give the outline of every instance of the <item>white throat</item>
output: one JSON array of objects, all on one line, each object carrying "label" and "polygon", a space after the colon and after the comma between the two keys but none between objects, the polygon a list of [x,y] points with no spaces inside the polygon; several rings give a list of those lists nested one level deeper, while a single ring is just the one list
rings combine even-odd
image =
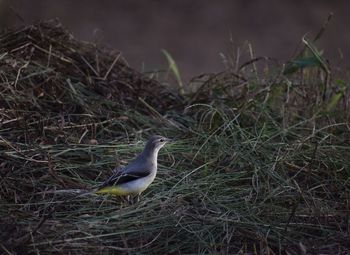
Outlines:
[{"label": "white throat", "polygon": [[152,162],[155,167],[156,171],[155,172],[157,171],[157,165],[158,153],[162,146],[160,147],[155,148],[153,152],[152,151],[151,160]]}]

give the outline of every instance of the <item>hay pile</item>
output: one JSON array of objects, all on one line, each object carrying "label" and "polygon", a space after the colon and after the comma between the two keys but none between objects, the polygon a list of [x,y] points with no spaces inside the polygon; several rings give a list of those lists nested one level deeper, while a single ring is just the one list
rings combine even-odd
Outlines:
[{"label": "hay pile", "polygon": [[[92,44],[76,41],[58,22],[47,22],[15,31],[5,32],[0,37],[0,252],[21,254],[32,253],[107,254],[115,252],[126,254],[187,254],[191,253],[218,254],[300,254],[311,253],[346,254],[350,251],[349,240],[349,171],[350,167],[349,90],[344,79],[330,79],[330,70],[315,50],[312,68],[305,68],[310,61],[310,57],[290,63],[293,68],[275,67],[260,75],[250,66],[260,59],[244,64],[235,72],[231,70],[214,75],[205,75],[197,79],[193,92],[179,96],[157,82],[129,68],[119,53]],[[165,147],[160,154],[157,178],[138,203],[130,205],[115,197],[94,195],[75,197],[76,191],[87,190],[105,179],[116,165],[124,164],[143,148],[141,141],[156,133],[170,137],[179,137],[178,142]]]},{"label": "hay pile", "polygon": [[[175,102],[173,94],[156,81],[128,67],[120,52],[112,51],[100,46],[75,40],[71,34],[57,21],[48,21],[13,31],[5,31],[0,36],[0,134],[1,204],[14,205],[43,199],[34,195],[47,189],[64,188],[84,188],[92,186],[74,180],[74,160],[81,170],[85,171],[84,179],[94,181],[102,170],[92,165],[96,159],[84,150],[90,150],[86,145],[94,145],[99,148],[98,143],[108,143],[118,140],[130,132],[144,132],[133,116],[167,111],[177,106],[180,101]],[[35,225],[43,209],[40,205],[24,209],[3,206],[1,216],[1,240],[12,247],[21,247],[21,243],[27,243],[27,240],[18,239],[30,230],[18,223],[23,216],[34,220],[31,224]],[[102,163],[108,165],[102,173],[104,179],[117,161],[111,157],[109,161]],[[78,154],[68,154],[61,157],[55,153],[77,149]],[[108,146],[102,146],[100,153],[111,152]],[[135,139],[134,133],[128,139]],[[81,145],[82,153],[76,147]],[[70,166],[63,163],[69,161]]]},{"label": "hay pile", "polygon": [[[47,22],[34,26],[27,27],[21,30],[3,33],[0,38],[1,70],[1,96],[0,106],[2,110],[2,121],[3,127],[15,127],[14,122],[20,127],[31,128],[34,122],[49,121],[44,126],[59,126],[60,119],[53,120],[58,116],[69,116],[84,115],[109,119],[119,117],[117,111],[141,109],[145,107],[140,98],[147,102],[161,112],[173,105],[174,101],[170,93],[156,81],[149,78],[128,67],[122,57],[120,52],[110,51],[92,44],[77,41],[58,22]],[[17,139],[25,139],[19,135]]]}]

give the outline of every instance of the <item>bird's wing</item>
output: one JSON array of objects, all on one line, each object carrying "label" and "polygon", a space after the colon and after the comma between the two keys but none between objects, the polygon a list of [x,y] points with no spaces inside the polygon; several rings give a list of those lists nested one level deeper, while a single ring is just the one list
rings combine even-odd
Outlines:
[{"label": "bird's wing", "polygon": [[139,179],[140,178],[148,176],[150,172],[146,170],[141,168],[139,169],[133,169],[129,172],[130,169],[126,168],[125,168],[114,170],[112,175],[104,182],[103,182],[99,188],[102,188],[108,186],[113,186],[118,185],[135,180]]}]

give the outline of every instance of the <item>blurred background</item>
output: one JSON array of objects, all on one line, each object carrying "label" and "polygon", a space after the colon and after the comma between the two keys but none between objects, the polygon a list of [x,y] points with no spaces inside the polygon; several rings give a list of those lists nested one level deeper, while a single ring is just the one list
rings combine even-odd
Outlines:
[{"label": "blurred background", "polygon": [[73,0],[0,0],[0,22],[1,28],[31,24],[36,21],[57,18],[71,31],[77,39],[101,43],[121,51],[131,67],[142,71],[163,70],[167,68],[167,61],[161,49],[166,49],[173,57],[178,65],[184,80],[188,81],[191,77],[204,73],[222,71],[225,67],[221,53],[227,54],[238,49],[243,53],[247,51],[247,42],[251,43],[256,56],[267,56],[279,59],[283,61],[292,57],[302,38],[307,33],[310,39],[319,31],[331,11],[335,14],[321,39],[317,44],[334,66],[348,66],[350,50],[349,48],[350,34],[347,29],[350,22],[350,2],[337,0],[329,1],[269,0],[235,1],[225,0],[217,1],[179,0],[166,1],[156,0],[143,1],[135,0]]}]

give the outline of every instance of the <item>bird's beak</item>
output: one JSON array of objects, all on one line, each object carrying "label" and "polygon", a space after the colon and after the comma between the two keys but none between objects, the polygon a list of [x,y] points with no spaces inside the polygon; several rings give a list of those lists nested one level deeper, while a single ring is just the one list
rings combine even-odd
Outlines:
[{"label": "bird's beak", "polygon": [[174,142],[176,140],[167,138],[166,139],[165,141],[168,143]]}]

